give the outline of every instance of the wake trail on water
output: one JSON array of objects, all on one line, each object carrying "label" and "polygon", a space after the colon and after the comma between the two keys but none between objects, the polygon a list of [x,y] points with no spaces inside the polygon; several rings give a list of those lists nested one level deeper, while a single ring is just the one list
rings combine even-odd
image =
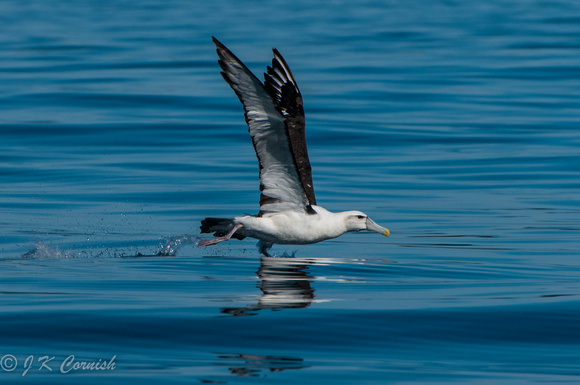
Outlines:
[{"label": "wake trail on water", "polygon": [[21,254],[20,259],[27,260],[67,259],[80,258],[128,258],[149,257],[162,256],[160,257],[174,256],[186,246],[190,245],[197,246],[200,240],[198,236],[191,234],[182,234],[182,235],[163,238],[159,243],[156,250],[139,250],[139,247],[134,246],[122,247],[90,248],[81,250],[69,249],[64,250],[50,242],[36,241],[33,245],[27,252]]}]

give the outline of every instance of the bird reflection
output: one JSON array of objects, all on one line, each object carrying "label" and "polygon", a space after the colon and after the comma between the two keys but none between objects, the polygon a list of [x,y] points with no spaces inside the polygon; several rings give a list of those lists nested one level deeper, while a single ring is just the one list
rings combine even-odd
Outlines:
[{"label": "bird reflection", "polygon": [[299,369],[308,368],[309,366],[305,365],[302,358],[283,356],[272,356],[249,354],[219,354],[218,357],[224,361],[222,364],[227,365],[231,374],[244,377],[257,377],[263,375],[263,371],[278,372],[291,369]]},{"label": "bird reflection", "polygon": [[314,291],[311,286],[310,281],[314,279],[308,272],[309,266],[314,264],[314,261],[294,258],[282,258],[262,257],[260,269],[256,272],[260,280],[258,286],[262,292],[262,295],[256,304],[240,307],[222,308],[221,313],[236,316],[241,316],[256,315],[258,311],[265,309],[280,310],[280,309],[301,308],[309,307],[314,298]]}]

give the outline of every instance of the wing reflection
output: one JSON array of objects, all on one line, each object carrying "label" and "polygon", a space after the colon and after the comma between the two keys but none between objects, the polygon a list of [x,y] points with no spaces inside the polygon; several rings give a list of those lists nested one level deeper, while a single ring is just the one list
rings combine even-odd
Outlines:
[{"label": "wing reflection", "polygon": [[258,286],[263,293],[257,304],[242,307],[222,308],[221,313],[237,316],[241,316],[256,315],[256,312],[263,309],[270,309],[275,310],[293,308],[304,308],[309,306],[314,298],[314,291],[311,286],[310,281],[314,279],[308,272],[309,266],[316,262],[308,260],[291,258],[282,258],[262,257],[260,269],[256,272],[260,280]]}]

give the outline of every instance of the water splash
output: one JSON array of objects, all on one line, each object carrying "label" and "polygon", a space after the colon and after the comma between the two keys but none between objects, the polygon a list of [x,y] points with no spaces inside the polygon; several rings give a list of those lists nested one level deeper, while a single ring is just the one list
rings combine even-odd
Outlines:
[{"label": "water splash", "polygon": [[160,248],[156,255],[159,256],[175,256],[178,251],[179,250],[186,245],[198,245],[200,238],[191,234],[184,234],[179,236],[171,237],[165,240],[165,244],[160,246]]},{"label": "water splash", "polygon": [[33,248],[27,252],[22,255],[22,259],[60,259],[73,258],[77,256],[73,252],[69,250],[65,251],[61,251],[58,247],[53,247],[52,243],[36,242]]},{"label": "water splash", "polygon": [[283,251],[282,254],[278,255],[279,254],[273,254],[273,257],[277,258],[281,258],[281,259],[285,258],[289,259],[296,258],[296,253],[297,255],[298,250],[295,250],[290,252],[286,251]]},{"label": "water splash", "polygon": [[70,250],[62,250],[51,242],[35,242],[30,250],[20,256],[21,259],[59,259],[80,258],[84,257],[89,258],[110,257],[108,258],[129,257],[166,256],[175,256],[177,252],[187,245],[197,245],[199,241],[199,237],[191,234],[185,234],[177,236],[165,238],[158,246],[157,251],[151,250],[144,250],[140,247],[104,248],[88,248],[80,251]]}]

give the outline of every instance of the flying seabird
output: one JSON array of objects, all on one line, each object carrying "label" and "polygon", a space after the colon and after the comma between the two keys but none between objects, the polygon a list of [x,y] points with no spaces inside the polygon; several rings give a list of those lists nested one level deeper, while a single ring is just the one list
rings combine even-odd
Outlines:
[{"label": "flying seabird", "polygon": [[232,88],[243,105],[246,120],[259,163],[260,189],[260,212],[256,215],[241,215],[232,219],[208,218],[201,221],[201,233],[213,233],[216,238],[200,241],[198,247],[213,245],[231,238],[242,239],[249,237],[258,239],[260,252],[266,256],[273,244],[311,244],[337,237],[347,232],[366,230],[389,236],[389,230],[377,224],[361,211],[350,211],[333,213],[316,204],[305,136],[305,120],[302,97],[290,68],[277,49],[273,49],[272,67],[267,67],[264,84],[223,44],[213,37],[216,47],[223,78]]}]

